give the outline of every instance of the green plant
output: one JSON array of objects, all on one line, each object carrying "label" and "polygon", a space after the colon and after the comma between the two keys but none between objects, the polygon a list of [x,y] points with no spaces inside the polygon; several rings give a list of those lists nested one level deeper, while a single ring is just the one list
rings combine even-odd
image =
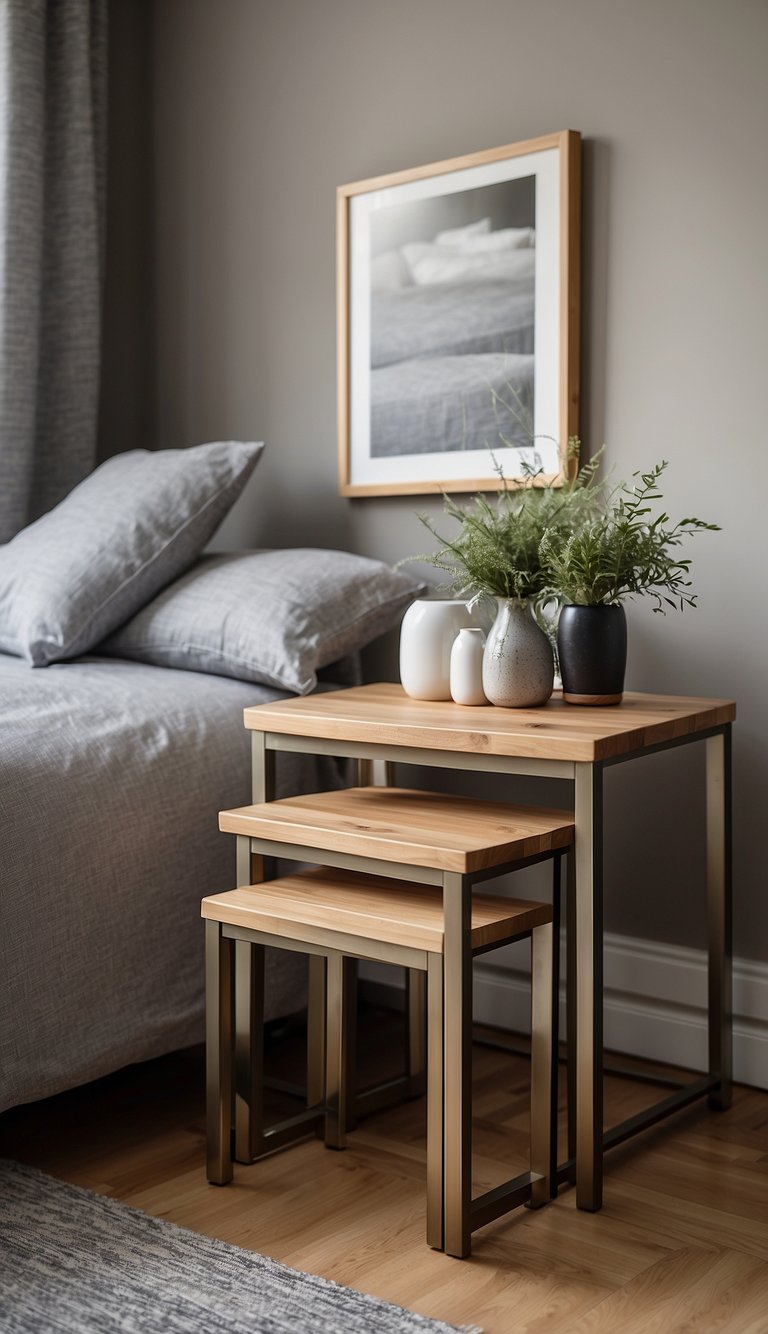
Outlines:
[{"label": "green plant", "polygon": [[648,595],[656,602],[652,610],[665,613],[665,604],[675,609],[697,605],[689,577],[691,559],[678,557],[678,549],[686,536],[703,530],[718,531],[720,526],[694,518],[683,518],[673,525],[665,511],[652,517],[652,502],[664,499],[658,483],[668,463],[664,460],[647,473],[632,474],[640,480],[632,487],[623,482],[607,497],[599,511],[588,516],[569,536],[555,526],[543,534],[539,550],[546,591],[564,602],[579,605],[611,605],[627,597]]},{"label": "green plant", "polygon": [[[438,551],[409,558],[427,563],[449,575],[447,586],[457,595],[469,598],[491,597],[524,601],[540,599],[548,590],[549,570],[542,561],[541,546],[545,533],[551,536],[553,548],[597,512],[602,485],[595,481],[599,455],[558,488],[542,481],[539,472],[525,468],[521,486],[509,488],[500,465],[495,465],[503,486],[494,502],[479,494],[465,507],[445,496],[445,514],[459,526],[453,538],[439,533],[429,516],[419,515],[420,520],[440,544]],[[578,459],[579,441],[569,441],[569,459]]]}]

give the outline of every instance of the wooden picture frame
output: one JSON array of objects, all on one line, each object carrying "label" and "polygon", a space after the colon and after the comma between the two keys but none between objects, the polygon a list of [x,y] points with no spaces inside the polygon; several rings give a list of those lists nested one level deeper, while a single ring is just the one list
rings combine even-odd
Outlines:
[{"label": "wooden picture frame", "polygon": [[580,135],[570,130],[339,187],[337,194],[338,431],[340,494],[350,496],[393,495],[494,490],[520,479],[527,466],[539,472],[541,482],[563,483],[569,438],[578,434],[579,368]]}]

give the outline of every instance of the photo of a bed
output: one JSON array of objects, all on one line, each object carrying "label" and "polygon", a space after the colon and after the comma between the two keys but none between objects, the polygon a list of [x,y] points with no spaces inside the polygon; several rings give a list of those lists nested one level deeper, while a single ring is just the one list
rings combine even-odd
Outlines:
[{"label": "photo of a bed", "polygon": [[459,193],[382,208],[371,214],[370,313],[370,454],[374,458],[465,450],[532,447],[534,434],[535,214],[535,178],[530,176]]},{"label": "photo of a bed", "polygon": [[560,485],[565,474],[569,438],[578,434],[578,135],[566,132],[340,186],[337,191],[338,427],[341,495],[468,493],[521,484],[535,471],[542,484]]}]

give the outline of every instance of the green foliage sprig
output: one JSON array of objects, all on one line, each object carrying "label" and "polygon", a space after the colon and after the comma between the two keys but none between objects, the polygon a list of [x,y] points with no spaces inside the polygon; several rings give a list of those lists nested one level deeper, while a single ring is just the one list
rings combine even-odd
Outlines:
[{"label": "green foliage sprig", "polygon": [[[493,461],[503,486],[494,502],[479,494],[469,506],[462,506],[445,495],[445,515],[459,526],[456,535],[448,538],[438,531],[428,516],[420,514],[419,519],[440,544],[438,551],[410,558],[428,563],[448,575],[447,585],[455,595],[470,598],[486,597],[536,601],[547,592],[552,575],[542,558],[541,546],[545,533],[551,537],[552,550],[597,513],[602,485],[595,480],[600,454],[558,488],[541,480],[541,473],[525,467],[521,486],[508,487],[501,466]],[[579,441],[569,441],[569,459],[578,459]]]},{"label": "green foliage sprig", "polygon": [[586,520],[565,537],[561,529],[552,528],[542,535],[539,552],[546,590],[564,602],[580,605],[615,605],[625,597],[649,595],[655,603],[653,611],[665,613],[666,606],[681,610],[697,604],[689,576],[691,561],[678,555],[678,549],[687,535],[702,531],[719,531],[719,526],[689,516],[672,524],[666,511],[652,517],[652,502],[663,499],[658,483],[668,463],[663,461],[648,472],[632,474],[640,480],[631,488],[623,483],[615,489],[599,512],[586,516]]}]

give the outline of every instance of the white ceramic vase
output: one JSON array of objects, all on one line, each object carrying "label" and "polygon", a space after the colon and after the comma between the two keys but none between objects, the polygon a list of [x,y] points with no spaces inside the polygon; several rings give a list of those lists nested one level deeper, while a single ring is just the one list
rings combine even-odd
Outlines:
[{"label": "white ceramic vase", "polygon": [[491,703],[504,707],[532,707],[546,703],[552,694],[554,677],[554,660],[550,642],[534,620],[530,604],[514,600],[499,599],[497,616],[486,642],[483,663],[483,689]]},{"label": "white ceramic vase", "polygon": [[478,628],[464,628],[460,629],[451,649],[450,664],[450,691],[452,699],[458,704],[466,706],[475,706],[487,704],[487,700],[483,689],[482,678],[485,637],[482,630]]},{"label": "white ceramic vase", "polygon": [[475,627],[480,623],[474,611],[469,611],[465,600],[417,599],[407,610],[402,622],[400,638],[400,676],[404,691],[413,698],[423,700],[450,700],[450,660],[452,645],[460,629]]}]

